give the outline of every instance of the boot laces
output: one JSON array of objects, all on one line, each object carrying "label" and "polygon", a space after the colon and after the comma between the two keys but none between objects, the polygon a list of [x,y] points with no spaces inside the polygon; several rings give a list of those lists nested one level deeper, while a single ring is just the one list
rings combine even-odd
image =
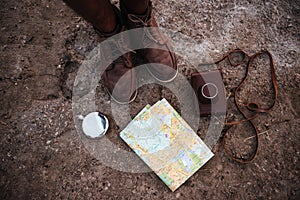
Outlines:
[{"label": "boot laces", "polygon": [[133,14],[128,14],[128,18],[139,27],[144,27],[143,34],[144,32],[142,42],[143,40],[146,44],[146,46],[144,48],[150,47],[152,43],[148,41],[150,38],[150,41],[154,41],[155,43],[164,44],[169,40],[162,34],[158,27],[152,27],[151,24],[153,17],[147,17],[147,19],[145,20],[138,16]]}]

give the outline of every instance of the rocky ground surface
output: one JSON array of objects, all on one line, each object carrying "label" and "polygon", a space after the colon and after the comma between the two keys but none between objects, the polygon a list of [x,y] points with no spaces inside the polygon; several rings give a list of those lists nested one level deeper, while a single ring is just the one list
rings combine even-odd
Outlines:
[{"label": "rocky ground surface", "polygon": [[[299,161],[300,147],[299,138],[300,110],[299,21],[300,5],[298,1],[257,1],[249,1],[169,0],[153,1],[155,15],[160,26],[185,35],[198,45],[198,50],[212,60],[217,60],[230,50],[236,48],[242,48],[250,55],[262,49],[268,49],[274,57],[279,93],[278,102],[272,111],[261,115],[254,120],[259,132],[260,144],[257,157],[253,162],[246,164],[239,164],[226,156],[219,140],[213,149],[215,156],[175,192],[171,192],[153,172],[145,173],[132,173],[119,171],[104,164],[86,149],[74,127],[72,108],[72,96],[73,84],[78,70],[90,51],[99,44],[99,39],[92,26],[75,13],[60,0],[32,0],[14,1],[4,0],[0,9],[0,49],[1,53],[0,62],[0,128],[1,132],[0,143],[0,199],[7,199],[300,199]],[[269,106],[273,96],[268,59],[263,56],[256,61],[246,85],[239,95],[241,105],[246,102],[253,101]],[[137,99],[130,105],[130,113],[133,117],[148,103],[152,104],[164,97],[180,112],[181,108],[176,96],[166,87],[151,83],[140,88]],[[226,142],[231,153],[239,157],[248,156],[256,145],[251,128],[244,124],[232,128]],[[106,136],[117,146],[130,151],[117,135],[123,127],[116,123],[111,113],[110,98],[101,84],[97,89],[97,109],[109,117],[111,127]],[[245,72],[245,68],[241,66],[236,68],[230,67],[225,60],[220,66],[223,72],[225,86],[228,97],[228,119],[232,119],[236,111],[232,102],[232,93]],[[195,69],[186,58],[179,57],[179,71],[190,81],[191,74]],[[211,118],[201,118],[197,133],[203,138]],[[202,62],[200,55],[198,64]]]}]

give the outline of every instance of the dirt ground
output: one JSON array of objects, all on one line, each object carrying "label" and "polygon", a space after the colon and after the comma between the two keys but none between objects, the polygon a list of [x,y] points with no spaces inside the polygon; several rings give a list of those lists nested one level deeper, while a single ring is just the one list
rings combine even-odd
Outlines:
[{"label": "dirt ground", "polygon": [[[77,70],[87,54],[98,44],[99,40],[91,25],[86,22],[59,0],[29,0],[17,1],[3,0],[1,4],[0,19],[1,30],[0,39],[1,50],[0,65],[0,128],[1,132],[0,143],[0,199],[7,199],[300,199],[299,163],[300,149],[300,76],[299,49],[300,39],[299,35],[300,5],[299,1],[284,0],[264,1],[255,0],[249,1],[169,0],[153,1],[155,15],[160,26],[182,33],[192,38],[204,48],[205,52],[216,60],[230,50],[239,47],[251,54],[262,49],[267,49],[272,53],[275,63],[279,92],[278,102],[270,113],[261,115],[255,122],[261,132],[259,149],[257,157],[252,163],[246,164],[236,163],[226,156],[219,141],[212,150],[216,154],[211,160],[176,191],[173,194],[153,172],[136,174],[121,172],[105,166],[91,155],[82,144],[74,127],[72,111],[72,89]],[[257,65],[249,80],[248,88],[241,96],[241,100],[252,100],[266,102],[271,95],[269,69],[263,65]],[[156,85],[147,85],[139,89],[139,96],[131,105],[131,115],[135,114],[148,103],[152,104],[162,98],[169,100],[176,109],[180,108],[175,96],[166,88]],[[109,114],[109,106],[101,101],[98,109],[110,117],[111,127],[107,135],[113,142],[125,149],[130,150],[117,136],[120,131]],[[241,144],[242,137],[237,134],[250,131],[246,128],[237,126],[229,139],[229,144],[236,149],[235,156],[243,153],[250,150]],[[228,67],[223,77],[228,94],[242,76],[242,69]],[[193,69],[185,60],[179,59],[179,71],[189,79]],[[211,119],[202,118],[199,127],[199,135]],[[100,87],[97,93],[109,103],[109,95]]]}]

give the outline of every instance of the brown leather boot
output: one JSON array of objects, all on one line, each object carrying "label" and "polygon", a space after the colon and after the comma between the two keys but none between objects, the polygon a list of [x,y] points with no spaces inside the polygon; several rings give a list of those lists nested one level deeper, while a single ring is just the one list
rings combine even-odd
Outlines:
[{"label": "brown leather boot", "polygon": [[[130,52],[128,52],[119,57],[110,64],[106,69],[102,75],[102,79],[104,84],[112,98],[118,103],[123,104],[130,103],[136,98],[137,94],[136,77],[132,60]],[[114,10],[116,14],[117,20],[117,25],[114,31],[110,33],[105,33],[101,32],[96,29],[98,34],[103,37],[108,38],[126,30],[125,26],[123,24],[121,14],[119,10],[114,6]],[[116,53],[116,51],[122,52],[121,49],[125,47],[120,41],[122,36],[118,37],[118,38],[111,40],[105,51],[106,54],[111,54]],[[122,76],[122,82],[116,84]]]},{"label": "brown leather boot", "polygon": [[[157,28],[158,26],[152,12],[152,4],[149,0],[149,5],[144,15],[139,15],[133,14],[129,14],[122,0],[120,2],[120,6],[122,14],[125,20],[125,24],[129,30],[130,29],[145,27],[154,28],[152,29],[146,29],[137,35],[132,35],[130,39],[134,42],[141,42],[143,48],[136,51],[144,60],[147,63],[157,63],[162,65],[152,65],[147,67],[148,70],[153,77],[162,82],[169,82],[176,78],[178,73],[177,60],[173,51],[172,45],[168,38]],[[162,50],[162,48],[165,49],[167,50]]]}]

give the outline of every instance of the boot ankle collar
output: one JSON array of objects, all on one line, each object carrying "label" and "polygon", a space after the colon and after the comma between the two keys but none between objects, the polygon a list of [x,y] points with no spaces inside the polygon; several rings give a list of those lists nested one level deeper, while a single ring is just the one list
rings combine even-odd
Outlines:
[{"label": "boot ankle collar", "polygon": [[124,24],[120,10],[115,6],[113,4],[113,10],[115,14],[116,18],[116,26],[113,31],[108,33],[101,31],[95,27],[94,28],[99,35],[104,37],[107,38],[108,38],[121,32],[123,28]]}]

